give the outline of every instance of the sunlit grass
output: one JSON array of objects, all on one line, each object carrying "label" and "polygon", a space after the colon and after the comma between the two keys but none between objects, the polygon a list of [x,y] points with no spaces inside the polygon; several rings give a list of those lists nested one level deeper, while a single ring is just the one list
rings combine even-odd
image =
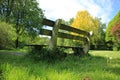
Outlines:
[{"label": "sunlit grass", "polygon": [[66,57],[65,60],[59,61],[54,62],[56,63],[50,63],[42,61],[34,61],[28,58],[23,56],[19,56],[7,54],[0,54],[0,78],[1,78],[0,80],[81,80],[86,77],[88,77],[92,80],[119,80],[120,78],[120,56],[119,52],[111,51],[90,51],[90,56],[85,56],[81,57],[75,56],[71,56],[71,55]]}]

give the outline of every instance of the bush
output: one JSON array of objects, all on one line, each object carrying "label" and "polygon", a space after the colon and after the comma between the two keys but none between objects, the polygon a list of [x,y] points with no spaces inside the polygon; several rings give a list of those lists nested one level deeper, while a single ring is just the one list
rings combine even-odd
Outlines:
[{"label": "bush", "polygon": [[119,49],[119,44],[118,43],[114,43],[113,47],[113,51],[118,51]]},{"label": "bush", "polygon": [[[101,44],[101,45],[90,45],[90,50],[108,50],[108,49],[110,50],[106,44],[103,44],[103,45]],[[108,48],[108,49],[107,48]]]},{"label": "bush", "polygon": [[14,40],[16,35],[15,32],[14,28],[9,24],[8,24],[4,22],[0,22],[0,49],[9,49],[13,47],[14,47]]},{"label": "bush", "polygon": [[65,50],[61,48],[57,48],[53,51],[46,47],[46,48],[39,49],[39,48],[32,47],[31,49],[30,47],[29,53],[29,57],[30,57],[37,61],[42,60],[49,62],[53,62],[57,60],[61,60],[65,58],[67,54],[63,51]]}]

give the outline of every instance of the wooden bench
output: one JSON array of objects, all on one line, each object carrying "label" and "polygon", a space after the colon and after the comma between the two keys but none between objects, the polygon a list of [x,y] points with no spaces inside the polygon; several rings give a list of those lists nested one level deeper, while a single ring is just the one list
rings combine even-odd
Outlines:
[{"label": "wooden bench", "polygon": [[[59,19],[55,21],[50,20],[46,19],[43,19],[42,24],[47,26],[52,27],[52,30],[44,29],[42,28],[40,31],[40,35],[42,35],[51,36],[50,40],[50,44],[49,42],[48,47],[52,50],[56,50],[54,49],[58,47],[65,48],[71,48],[74,52],[75,54],[84,53],[82,54],[87,54],[89,50],[90,46],[90,34],[89,32],[78,29],[75,28],[67,25],[61,24],[61,19]],[[57,46],[57,40],[58,36],[60,38],[64,38],[74,40],[82,41],[84,42],[84,46],[80,47],[82,46]],[[48,45],[28,45],[31,46],[35,46],[37,49],[37,47],[41,48],[46,46]],[[64,30],[65,32],[60,32],[60,30]],[[74,35],[70,33],[78,34],[79,35]],[[68,33],[65,33],[66,31]]]}]

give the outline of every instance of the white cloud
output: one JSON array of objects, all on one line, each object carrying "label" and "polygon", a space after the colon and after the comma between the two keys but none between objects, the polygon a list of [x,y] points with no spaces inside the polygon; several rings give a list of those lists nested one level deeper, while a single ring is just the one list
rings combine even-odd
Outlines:
[{"label": "white cloud", "polygon": [[71,18],[75,16],[77,11],[81,10],[85,10],[83,9],[85,8],[80,5],[79,4],[77,1],[78,0],[74,1],[76,0],[47,0],[49,1],[45,0],[39,0],[40,6],[44,11],[45,9],[45,16],[48,18],[56,18],[54,19],[61,18],[66,20],[70,20],[68,19]]},{"label": "white cloud", "polygon": [[38,0],[39,3],[41,8],[44,10],[45,10],[45,16],[48,18],[56,20],[56,19],[61,18],[65,20],[68,20],[76,15],[77,11],[83,10],[87,10],[92,16],[97,17],[101,17],[103,22],[106,22],[106,24],[109,20],[110,13],[112,12],[112,4],[111,0]]}]

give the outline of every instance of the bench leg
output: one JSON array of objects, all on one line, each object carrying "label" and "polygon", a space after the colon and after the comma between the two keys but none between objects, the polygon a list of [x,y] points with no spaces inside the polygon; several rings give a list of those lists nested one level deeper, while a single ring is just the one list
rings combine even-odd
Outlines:
[{"label": "bench leg", "polygon": [[74,50],[74,55],[80,56],[84,54],[83,48],[72,48],[73,52]]},{"label": "bench leg", "polygon": [[44,47],[42,46],[34,46],[34,49],[39,50],[40,50]]},{"label": "bench leg", "polygon": [[89,50],[89,45],[86,44],[86,46],[85,44],[83,50],[84,54],[87,54]]}]

